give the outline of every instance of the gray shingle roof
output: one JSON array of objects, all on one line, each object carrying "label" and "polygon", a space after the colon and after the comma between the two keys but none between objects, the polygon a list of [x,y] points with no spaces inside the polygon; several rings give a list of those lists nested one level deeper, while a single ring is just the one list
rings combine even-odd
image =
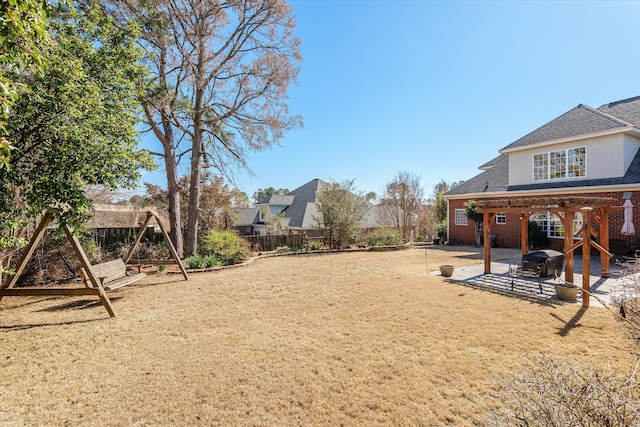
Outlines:
[{"label": "gray shingle roof", "polygon": [[251,207],[253,208],[236,209],[237,218],[234,224],[236,226],[248,226],[257,223],[258,219],[258,207]]},{"label": "gray shingle roof", "polygon": [[265,204],[283,206],[287,206],[293,203],[295,197],[289,194],[287,195],[272,195],[269,197],[262,200],[259,204]]},{"label": "gray shingle roof", "polygon": [[317,191],[326,185],[326,183],[319,179],[315,179],[293,190],[286,195],[294,196],[293,203],[285,209],[285,216],[290,218],[289,226],[295,228],[310,227],[309,222],[310,220],[309,215],[305,215],[309,203],[315,204]]},{"label": "gray shingle roof", "polygon": [[479,167],[480,168],[478,169],[485,170],[489,169],[497,164],[506,158],[507,156],[503,154],[502,154],[484,164]]},{"label": "gray shingle roof", "polygon": [[606,104],[598,108],[599,111],[621,119],[635,126],[640,127],[640,96],[631,98]]},{"label": "gray shingle roof", "polygon": [[594,133],[620,128],[628,127],[630,124],[622,120],[588,106],[581,104],[505,147],[502,150],[506,150],[523,147],[534,144],[559,139]]},{"label": "gray shingle roof", "polygon": [[505,155],[493,160],[497,161],[493,167],[468,180],[446,193],[447,196],[454,195],[458,195],[474,193],[497,192],[506,191],[508,186],[509,165],[508,156]]},{"label": "gray shingle roof", "polygon": [[[610,130],[634,127],[640,128],[640,96],[605,104],[597,109],[581,104],[502,149],[505,150],[523,147],[533,144],[565,138]],[[517,191],[613,185],[635,184],[640,183],[640,151],[638,151],[624,177],[588,180],[558,181],[512,186],[508,186],[508,155],[502,155],[482,165],[481,169],[488,169],[457,187],[447,193],[447,195],[458,195],[488,192]]]}]

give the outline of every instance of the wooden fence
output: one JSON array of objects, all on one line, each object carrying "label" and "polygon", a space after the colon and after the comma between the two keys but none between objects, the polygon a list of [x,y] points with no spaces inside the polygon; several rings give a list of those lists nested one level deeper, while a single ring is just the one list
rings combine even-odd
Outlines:
[{"label": "wooden fence", "polygon": [[[135,241],[137,230],[130,228],[102,228],[98,229],[94,229],[93,234],[99,246],[107,246],[116,243],[130,243]],[[144,235],[144,239],[154,244],[156,244],[164,240],[162,233],[155,233],[153,227],[147,227]]]},{"label": "wooden fence", "polygon": [[275,250],[279,247],[285,247],[301,249],[305,247],[307,243],[307,239],[305,234],[295,234],[277,235],[273,234],[271,235],[249,236],[243,238],[248,240],[253,251],[271,251]]}]

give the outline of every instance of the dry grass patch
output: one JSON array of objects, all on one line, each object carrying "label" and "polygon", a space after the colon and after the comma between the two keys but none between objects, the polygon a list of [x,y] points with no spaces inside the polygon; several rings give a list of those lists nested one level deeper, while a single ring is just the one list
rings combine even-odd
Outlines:
[{"label": "dry grass patch", "polygon": [[[496,398],[496,383],[518,370],[522,361],[541,352],[611,366],[622,373],[633,368],[635,347],[605,309],[532,302],[450,283],[426,273],[445,263],[458,266],[481,262],[482,256],[477,248],[432,248],[425,250],[278,257],[256,261],[248,267],[193,275],[191,282],[182,282],[180,276],[156,274],[112,294],[119,318],[109,319],[103,307],[94,301],[54,298],[6,298],[0,306],[0,425],[101,425],[483,425],[489,413],[501,405]],[[493,259],[517,256],[517,251],[493,249]]]}]

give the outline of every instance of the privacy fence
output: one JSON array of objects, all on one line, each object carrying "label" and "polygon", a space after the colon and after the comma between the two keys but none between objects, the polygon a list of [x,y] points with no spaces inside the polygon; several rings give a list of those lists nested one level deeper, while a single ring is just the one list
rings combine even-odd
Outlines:
[{"label": "privacy fence", "polygon": [[249,236],[245,237],[249,242],[253,251],[271,251],[275,250],[279,247],[285,247],[303,249],[307,244],[307,239],[305,234],[295,234],[277,235],[273,234],[271,235]]},{"label": "privacy fence", "polygon": [[[137,230],[130,228],[99,228],[92,231],[93,236],[99,246],[108,246],[116,243],[131,242],[135,241]],[[143,241],[147,241],[156,244],[164,240],[162,233],[155,233],[153,227],[148,227],[145,231]]]}]

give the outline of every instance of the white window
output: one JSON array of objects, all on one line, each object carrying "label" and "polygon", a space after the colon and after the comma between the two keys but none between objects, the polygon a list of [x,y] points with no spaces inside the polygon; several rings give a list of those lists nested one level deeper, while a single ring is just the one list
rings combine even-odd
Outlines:
[{"label": "white window", "polygon": [[500,212],[502,213],[498,213],[496,217],[496,224],[506,224],[506,212]]},{"label": "white window", "polygon": [[533,159],[533,177],[534,181],[561,179],[586,176],[586,147],[579,147],[566,150],[560,150],[552,152],[534,154]]},{"label": "white window", "polygon": [[455,209],[454,216],[454,224],[457,225],[467,226],[468,224],[468,219],[466,215],[466,209]]},{"label": "white window", "polygon": [[586,148],[584,147],[577,148],[568,150],[568,177],[577,177],[586,176]]},{"label": "white window", "polygon": [[[555,214],[549,213],[539,213],[531,216],[530,221],[536,222],[543,233],[545,233],[548,237],[563,238],[565,234],[565,230],[561,220]],[[573,224],[573,232],[580,230],[582,226],[582,212],[577,212],[574,217]]]}]

